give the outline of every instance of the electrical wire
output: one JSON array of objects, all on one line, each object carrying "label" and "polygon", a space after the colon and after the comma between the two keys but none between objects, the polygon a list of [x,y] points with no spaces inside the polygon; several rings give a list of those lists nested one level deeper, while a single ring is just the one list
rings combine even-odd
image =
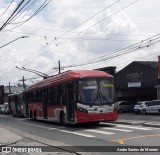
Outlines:
[{"label": "electrical wire", "polygon": [[[20,18],[19,22],[28,14],[29,11],[30,13],[29,7],[30,9],[33,8],[37,1],[38,0],[35,0],[29,4],[28,5],[23,11],[22,13],[21,11],[21,15],[19,12],[19,16],[15,19],[10,21],[11,22],[13,22],[19,18]],[[28,10],[24,15],[23,14],[26,10]],[[22,15],[23,15],[21,18],[19,17]],[[11,24],[10,22],[9,24]]]},{"label": "electrical wire", "polygon": [[[110,18],[114,15],[129,7],[138,1],[140,0],[136,0],[134,1],[131,3],[130,3],[121,9],[110,15],[95,23],[89,27],[77,33],[76,35],[80,34],[85,31],[96,25],[101,22]],[[62,44],[69,40],[71,40],[74,36],[71,37],[62,42],[58,43],[58,45]],[[49,44],[53,42],[55,40],[51,40],[53,41],[49,42]],[[58,36],[57,39],[59,38]],[[60,35],[60,37],[61,37],[61,36]]]},{"label": "electrical wire", "polygon": [[89,18],[78,25],[74,27],[70,30],[58,37],[59,38],[60,38],[65,35],[69,33],[78,27],[82,25],[88,21],[101,13],[105,11],[119,2],[121,0],[117,0],[117,1],[108,6],[99,12],[94,15],[90,17]]},{"label": "electrical wire", "polygon": [[[115,14],[129,7],[129,6],[133,5],[135,2],[137,2],[138,0],[135,1],[124,7],[115,13],[110,16],[106,17],[106,19],[116,14]],[[45,48],[47,45],[51,44],[52,42],[55,41],[55,39],[52,40],[47,44],[44,45],[43,47],[40,48],[39,50],[38,50],[35,53],[28,57],[27,57],[27,60],[28,58],[36,54],[38,52]],[[66,40],[70,40],[71,38],[68,39]],[[58,45],[55,45],[55,47]],[[80,26],[81,24],[79,24]],[[76,27],[78,27],[78,25]],[[60,36],[58,38],[60,38]],[[70,31],[67,31],[70,32]],[[62,44],[63,42],[61,43]],[[99,22],[100,22],[100,21]],[[73,29],[72,29],[73,30]],[[65,33],[66,34],[66,33]],[[78,33],[79,34],[79,33]],[[64,35],[64,34],[63,34]],[[62,36],[62,35],[61,35]],[[59,44],[58,44],[59,45]]]},{"label": "electrical wire", "polygon": [[5,10],[0,16],[0,20],[4,19],[3,18],[3,17],[12,4],[14,1],[15,0],[12,0],[8,6]]},{"label": "electrical wire", "polygon": [[4,30],[4,27],[6,27],[8,23],[9,20],[13,17],[16,12],[21,6],[24,2],[26,0],[21,0],[21,1],[14,11],[13,12],[5,22],[0,28],[0,30],[1,32],[3,28]]},{"label": "electrical wire", "polygon": [[67,68],[80,66],[96,63],[102,61],[104,61],[112,58],[117,57],[126,53],[127,53],[143,48],[147,46],[151,46],[155,44],[159,43],[160,39],[160,34],[158,34],[152,37],[148,38],[147,39],[140,42],[127,47],[117,51],[110,54],[99,57],[94,59],[79,63],[80,64],[75,64],[63,66],[63,68]]}]

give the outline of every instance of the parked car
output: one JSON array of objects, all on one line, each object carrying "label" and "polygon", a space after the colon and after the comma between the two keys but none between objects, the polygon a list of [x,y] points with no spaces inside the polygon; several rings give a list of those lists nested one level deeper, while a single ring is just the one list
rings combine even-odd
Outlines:
[{"label": "parked car", "polygon": [[150,113],[156,113],[160,114],[160,100],[154,100],[150,102],[149,102],[146,107],[146,110],[145,108],[143,114]]},{"label": "parked car", "polygon": [[127,101],[118,101],[118,112],[121,113],[125,112],[129,112],[133,111],[134,105],[131,103]]},{"label": "parked car", "polygon": [[141,101],[137,103],[134,107],[134,112],[137,114],[142,114],[146,112],[146,108],[148,104],[150,101]]},{"label": "parked car", "polygon": [[4,114],[5,106],[4,105],[0,105],[0,114]]}]

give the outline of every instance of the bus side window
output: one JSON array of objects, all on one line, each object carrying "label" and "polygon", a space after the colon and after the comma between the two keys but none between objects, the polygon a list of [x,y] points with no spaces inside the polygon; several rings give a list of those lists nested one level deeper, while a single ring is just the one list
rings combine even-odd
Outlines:
[{"label": "bus side window", "polygon": [[37,94],[35,89],[33,92],[33,102],[36,102],[37,100]]},{"label": "bus side window", "polygon": [[43,96],[41,88],[38,93],[40,103],[41,101],[42,103]]},{"label": "bus side window", "polygon": [[54,103],[54,87],[50,88],[52,89],[52,106]]},{"label": "bus side window", "polygon": [[61,85],[61,89],[60,94],[61,92],[60,97],[60,103],[61,105],[65,105],[66,103],[66,85],[62,84],[64,85]]},{"label": "bus side window", "polygon": [[48,100],[47,104],[50,105],[52,105],[52,95],[53,97],[52,92],[52,88],[50,86],[48,89]]},{"label": "bus side window", "polygon": [[30,101],[33,102],[33,91],[31,91],[30,94]]},{"label": "bus side window", "polygon": [[59,88],[60,87],[56,86],[54,88],[54,103],[55,105],[59,104]]}]

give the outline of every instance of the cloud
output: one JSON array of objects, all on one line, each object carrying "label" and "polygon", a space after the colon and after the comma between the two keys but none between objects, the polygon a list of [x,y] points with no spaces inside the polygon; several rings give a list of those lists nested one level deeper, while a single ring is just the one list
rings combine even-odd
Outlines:
[{"label": "cloud", "polygon": [[[42,72],[55,72],[51,69],[58,66],[58,60],[61,60],[61,66],[75,64],[102,56],[119,50],[143,39],[145,37],[133,36],[125,36],[124,34],[132,35],[137,34],[155,34],[151,30],[147,29],[147,23],[146,19],[141,26],[137,19],[143,18],[140,14],[143,10],[143,8],[139,9],[137,14],[135,13],[136,9],[134,6],[127,10],[119,13],[99,23],[99,21],[111,15],[118,10],[123,7],[122,2],[100,14],[74,30],[70,33],[65,34],[62,38],[58,37],[70,30],[84,21],[106,7],[114,1],[108,0],[103,1],[91,0],[69,0],[70,1],[63,0],[61,1],[52,1],[47,8],[24,25],[13,30],[13,32],[1,32],[0,40],[2,45],[22,35],[29,35],[29,38],[24,39],[20,39],[4,48],[0,52],[0,83],[17,82],[23,76],[27,78],[38,76],[31,73],[21,71],[16,69],[15,66],[24,67],[31,69],[38,70]],[[120,69],[132,61],[139,58],[140,56],[144,58],[151,54],[149,51],[157,51],[157,48],[151,48],[149,49],[141,50],[132,54],[119,57],[99,63],[75,68],[66,68],[69,69],[91,69],[116,65],[118,70]],[[2,0],[0,12],[1,14],[9,4],[4,0]],[[8,10],[4,19],[11,13]],[[140,27],[145,27],[147,31],[143,31]],[[12,10],[17,4],[16,2],[12,7]],[[155,15],[157,20],[159,20],[158,15]],[[94,25],[97,21],[99,24]],[[125,1],[125,5],[129,2]],[[84,32],[76,34],[76,32],[80,32]],[[141,3],[145,4],[144,0]],[[114,35],[116,34],[121,34],[123,35]],[[11,24],[9,28],[13,26]],[[157,56],[156,54],[152,56]],[[93,40],[86,40],[91,39]]]}]

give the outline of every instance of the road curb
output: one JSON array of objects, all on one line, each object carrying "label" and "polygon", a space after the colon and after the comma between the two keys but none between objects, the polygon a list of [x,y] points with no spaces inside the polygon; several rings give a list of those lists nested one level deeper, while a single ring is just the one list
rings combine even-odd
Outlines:
[{"label": "road curb", "polygon": [[136,125],[134,126],[138,125],[136,126],[141,125],[142,125],[146,122],[142,121],[138,121],[140,122],[135,121],[131,122],[132,121],[127,122],[123,121],[119,121],[115,122],[110,122],[108,123],[118,124],[131,125]]},{"label": "road curb", "polygon": [[142,126],[149,127],[151,127],[160,128],[160,124],[147,123],[143,123]]}]

